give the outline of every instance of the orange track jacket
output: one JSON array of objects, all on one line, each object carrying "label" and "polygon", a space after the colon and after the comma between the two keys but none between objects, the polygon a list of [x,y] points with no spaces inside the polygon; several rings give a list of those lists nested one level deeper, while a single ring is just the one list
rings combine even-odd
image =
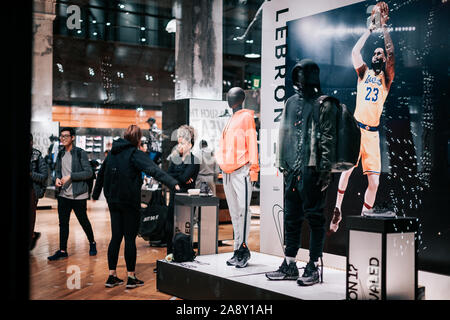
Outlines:
[{"label": "orange track jacket", "polygon": [[219,165],[223,172],[230,173],[240,168],[250,162],[250,177],[251,181],[257,181],[259,168],[258,159],[258,152],[256,132],[254,117],[254,111],[246,109],[241,109],[233,114],[233,115],[223,130],[219,145],[219,149],[216,158]]}]

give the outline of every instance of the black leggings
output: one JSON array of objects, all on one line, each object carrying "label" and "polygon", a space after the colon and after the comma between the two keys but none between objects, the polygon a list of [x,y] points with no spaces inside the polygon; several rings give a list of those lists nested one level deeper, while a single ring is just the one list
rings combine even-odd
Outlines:
[{"label": "black leggings", "polygon": [[112,203],[108,203],[111,220],[111,229],[112,235],[108,250],[108,262],[109,270],[116,270],[121,242],[122,242],[122,238],[125,238],[125,246],[124,253],[127,270],[129,272],[135,272],[137,250],[136,247],[136,237],[138,233],[140,220],[140,214],[139,209],[128,205]]},{"label": "black leggings", "polygon": [[62,197],[58,197],[58,211],[60,231],[60,250],[67,251],[67,243],[69,235],[69,229],[70,215],[72,210],[74,210],[75,214],[87,237],[90,243],[95,242],[94,237],[93,230],[87,215],[87,200],[75,200]]}]

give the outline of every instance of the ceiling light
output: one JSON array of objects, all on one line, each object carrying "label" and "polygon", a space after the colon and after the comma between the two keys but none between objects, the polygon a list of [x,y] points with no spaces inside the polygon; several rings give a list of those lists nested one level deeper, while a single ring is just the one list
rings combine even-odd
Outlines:
[{"label": "ceiling light", "polygon": [[176,31],[176,19],[173,19],[169,21],[166,26],[166,31],[169,33],[175,33]]},{"label": "ceiling light", "polygon": [[254,53],[248,53],[244,55],[246,58],[260,58],[260,54]]},{"label": "ceiling light", "polygon": [[141,27],[140,30],[143,31],[145,30],[145,27]]},{"label": "ceiling light", "polygon": [[110,24],[112,23],[108,22],[107,21],[106,26],[110,26]]}]

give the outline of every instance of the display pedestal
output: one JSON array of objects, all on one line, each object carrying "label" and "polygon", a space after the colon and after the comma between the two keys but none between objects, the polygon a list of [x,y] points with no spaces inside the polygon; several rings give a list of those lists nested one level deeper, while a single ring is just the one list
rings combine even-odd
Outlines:
[{"label": "display pedestal", "polygon": [[190,196],[186,194],[179,194],[175,194],[174,202],[175,204],[174,221],[174,234],[178,232],[182,232],[191,236],[191,242],[194,242],[194,227],[195,223],[194,218],[195,213],[197,213],[198,233],[198,250],[197,255],[213,254],[218,252],[218,223],[219,201],[218,197],[202,196]]},{"label": "display pedestal", "polygon": [[[190,300],[300,300],[345,300],[345,271],[328,268],[324,268],[324,282],[308,287],[301,287],[294,281],[269,281],[264,274],[278,269],[284,258],[257,252],[251,252],[251,258],[246,268],[238,268],[226,265],[226,261],[232,256],[233,252],[199,256],[192,262],[176,263],[163,260],[157,260],[157,290],[179,298]],[[297,262],[297,267],[306,267],[306,262]],[[301,275],[303,270],[299,269]]]},{"label": "display pedestal", "polygon": [[392,218],[370,218],[359,216],[349,216],[346,223],[349,230],[348,237],[347,271],[346,290],[346,298],[350,300],[414,300],[417,296],[417,272],[416,263],[417,247],[415,234],[418,229],[418,219],[402,217]]}]

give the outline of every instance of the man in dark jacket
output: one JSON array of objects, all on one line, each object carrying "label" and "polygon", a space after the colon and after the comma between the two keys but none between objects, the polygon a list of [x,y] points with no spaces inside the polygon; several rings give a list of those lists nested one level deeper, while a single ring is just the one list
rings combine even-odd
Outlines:
[{"label": "man in dark jacket", "polygon": [[120,246],[123,238],[125,239],[125,248],[124,253],[128,275],[127,288],[134,288],[138,286],[142,286],[144,282],[136,278],[135,271],[137,250],[135,240],[139,230],[142,177],[142,172],[165,184],[171,189],[179,190],[178,181],[160,169],[145,153],[138,149],[141,142],[142,133],[139,127],[135,125],[129,125],[123,137],[113,142],[112,148],[99,170],[92,197],[95,201],[99,198],[102,188],[110,210],[112,236],[108,249],[108,258],[109,276],[104,286],[110,288],[122,284],[122,280],[117,277],[116,270]]},{"label": "man in dark jacket", "polygon": [[[265,274],[271,280],[297,280],[298,285],[311,285],[319,282],[318,261],[322,256],[325,234],[325,220],[324,213],[326,190],[330,182],[332,161],[335,157],[336,141],[336,121],[337,107],[332,99],[326,101],[319,106],[317,99],[321,94],[318,65],[311,60],[303,59],[293,68],[292,77],[293,83],[296,93],[287,100],[279,129],[279,148],[277,156],[277,167],[284,173],[285,200],[285,258],[279,270]],[[310,259],[302,276],[299,275],[295,260],[299,248],[301,244],[301,232],[302,224],[305,219],[308,221],[311,232],[310,241]]]},{"label": "man in dark jacket", "polygon": [[68,258],[67,247],[67,242],[69,234],[69,224],[71,211],[73,210],[89,241],[90,247],[89,254],[92,256],[97,254],[96,245],[91,224],[87,216],[87,212],[88,186],[87,182],[92,176],[92,169],[85,151],[73,145],[75,138],[75,132],[73,128],[62,128],[60,131],[60,140],[61,144],[64,148],[58,153],[55,169],[56,180],[55,185],[57,189],[58,211],[60,230],[60,249],[53,255],[47,258],[51,261]]},{"label": "man in dark jacket", "polygon": [[33,137],[30,133],[30,142],[31,156],[30,161],[30,173],[31,183],[32,189],[30,193],[31,198],[30,201],[30,211],[31,215],[30,220],[30,250],[33,250],[41,234],[34,231],[36,218],[36,211],[38,200],[44,196],[46,188],[46,183],[48,176],[48,172],[47,165],[44,160],[40,151],[34,148],[33,147]]}]

